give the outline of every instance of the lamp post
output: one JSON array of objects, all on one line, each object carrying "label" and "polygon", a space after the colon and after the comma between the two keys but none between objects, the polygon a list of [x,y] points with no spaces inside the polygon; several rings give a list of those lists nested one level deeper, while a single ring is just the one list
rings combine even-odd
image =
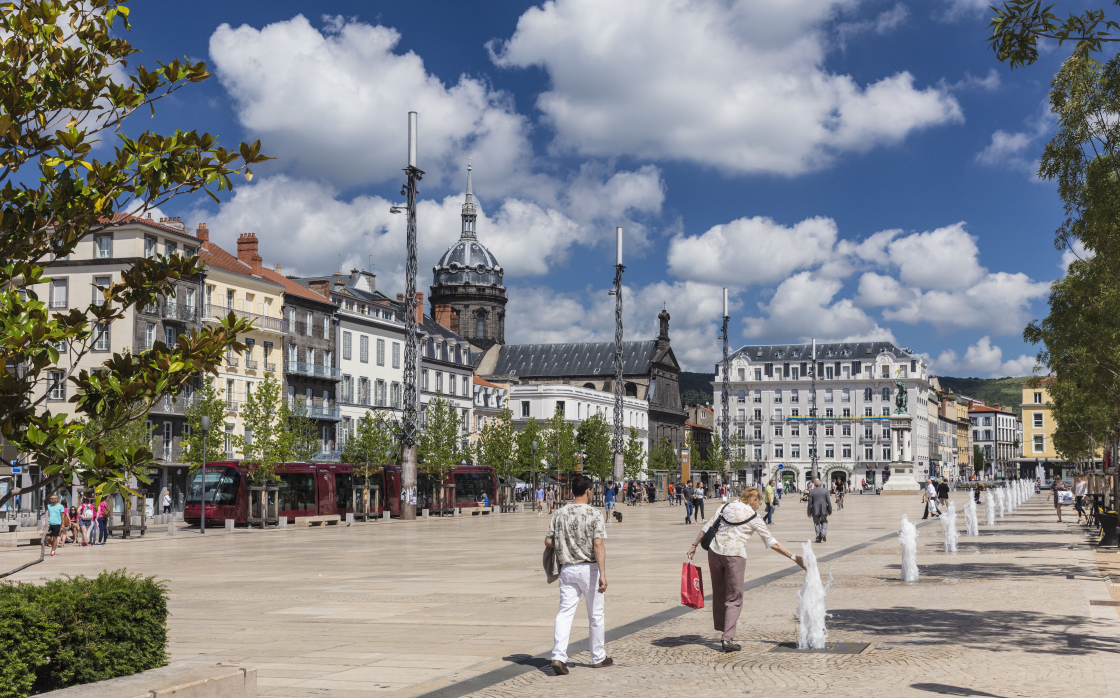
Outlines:
[{"label": "lamp post", "polygon": [[622,227],[616,227],[616,258],[614,288],[611,292],[616,299],[615,316],[615,341],[614,364],[615,373],[614,430],[614,438],[613,477],[616,482],[621,481],[625,475],[623,420],[623,333],[622,275],[625,268],[622,262]]},{"label": "lamp post", "polygon": [[724,463],[729,462],[731,444],[730,440],[729,383],[729,342],[728,338],[729,324],[728,289],[724,286],[723,294],[722,341],[722,351],[721,412],[720,438],[723,446]]},{"label": "lamp post", "polygon": [[205,490],[206,472],[207,450],[208,435],[211,425],[211,421],[209,416],[202,416],[200,420],[203,433],[203,442],[201,472],[200,503],[201,512],[200,533],[204,535],[206,522],[205,503]]},{"label": "lamp post", "polygon": [[531,441],[532,457],[533,488],[534,506],[535,508],[535,500],[537,485],[538,485],[536,467],[536,453],[538,445],[537,440]]},{"label": "lamp post", "polygon": [[812,341],[810,378],[811,376],[811,388],[810,395],[812,400],[811,407],[811,441],[812,445],[811,460],[811,476],[814,481],[818,476],[818,444],[817,403],[816,383],[818,368],[815,357],[816,351],[815,337]]}]

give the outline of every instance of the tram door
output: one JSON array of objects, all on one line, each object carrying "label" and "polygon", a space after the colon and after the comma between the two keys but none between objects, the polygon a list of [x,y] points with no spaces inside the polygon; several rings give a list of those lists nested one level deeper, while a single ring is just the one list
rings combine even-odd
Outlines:
[{"label": "tram door", "polygon": [[329,470],[319,470],[317,476],[316,490],[317,510],[318,515],[328,515],[336,513],[333,478]]}]

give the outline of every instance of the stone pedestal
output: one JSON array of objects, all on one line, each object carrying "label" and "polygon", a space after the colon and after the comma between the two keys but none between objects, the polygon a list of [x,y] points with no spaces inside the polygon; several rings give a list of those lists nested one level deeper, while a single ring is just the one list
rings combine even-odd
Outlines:
[{"label": "stone pedestal", "polygon": [[912,446],[911,416],[907,414],[894,414],[890,416],[891,430],[892,461],[889,466],[891,474],[889,479],[883,486],[883,491],[913,492],[922,490],[922,486],[916,478]]}]

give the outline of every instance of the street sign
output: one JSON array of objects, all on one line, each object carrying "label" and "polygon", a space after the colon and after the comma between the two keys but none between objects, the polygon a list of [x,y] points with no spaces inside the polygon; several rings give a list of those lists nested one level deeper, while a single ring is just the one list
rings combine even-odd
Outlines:
[{"label": "street sign", "polygon": [[778,470],[782,470],[784,469],[784,465],[782,464],[778,464]]},{"label": "street sign", "polygon": [[687,482],[691,479],[690,456],[690,450],[686,448],[682,448],[680,453],[681,463],[681,477],[683,482]]},{"label": "street sign", "polygon": [[11,469],[12,474],[18,474],[22,473],[22,467],[18,466],[13,466]]}]

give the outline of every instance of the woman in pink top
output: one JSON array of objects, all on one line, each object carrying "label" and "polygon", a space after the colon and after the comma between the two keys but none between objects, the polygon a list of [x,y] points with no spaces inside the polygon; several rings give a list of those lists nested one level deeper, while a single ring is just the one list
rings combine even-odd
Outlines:
[{"label": "woman in pink top", "polygon": [[95,515],[98,526],[99,539],[97,544],[105,544],[108,534],[108,527],[109,507],[107,501],[103,500],[98,504]]}]

